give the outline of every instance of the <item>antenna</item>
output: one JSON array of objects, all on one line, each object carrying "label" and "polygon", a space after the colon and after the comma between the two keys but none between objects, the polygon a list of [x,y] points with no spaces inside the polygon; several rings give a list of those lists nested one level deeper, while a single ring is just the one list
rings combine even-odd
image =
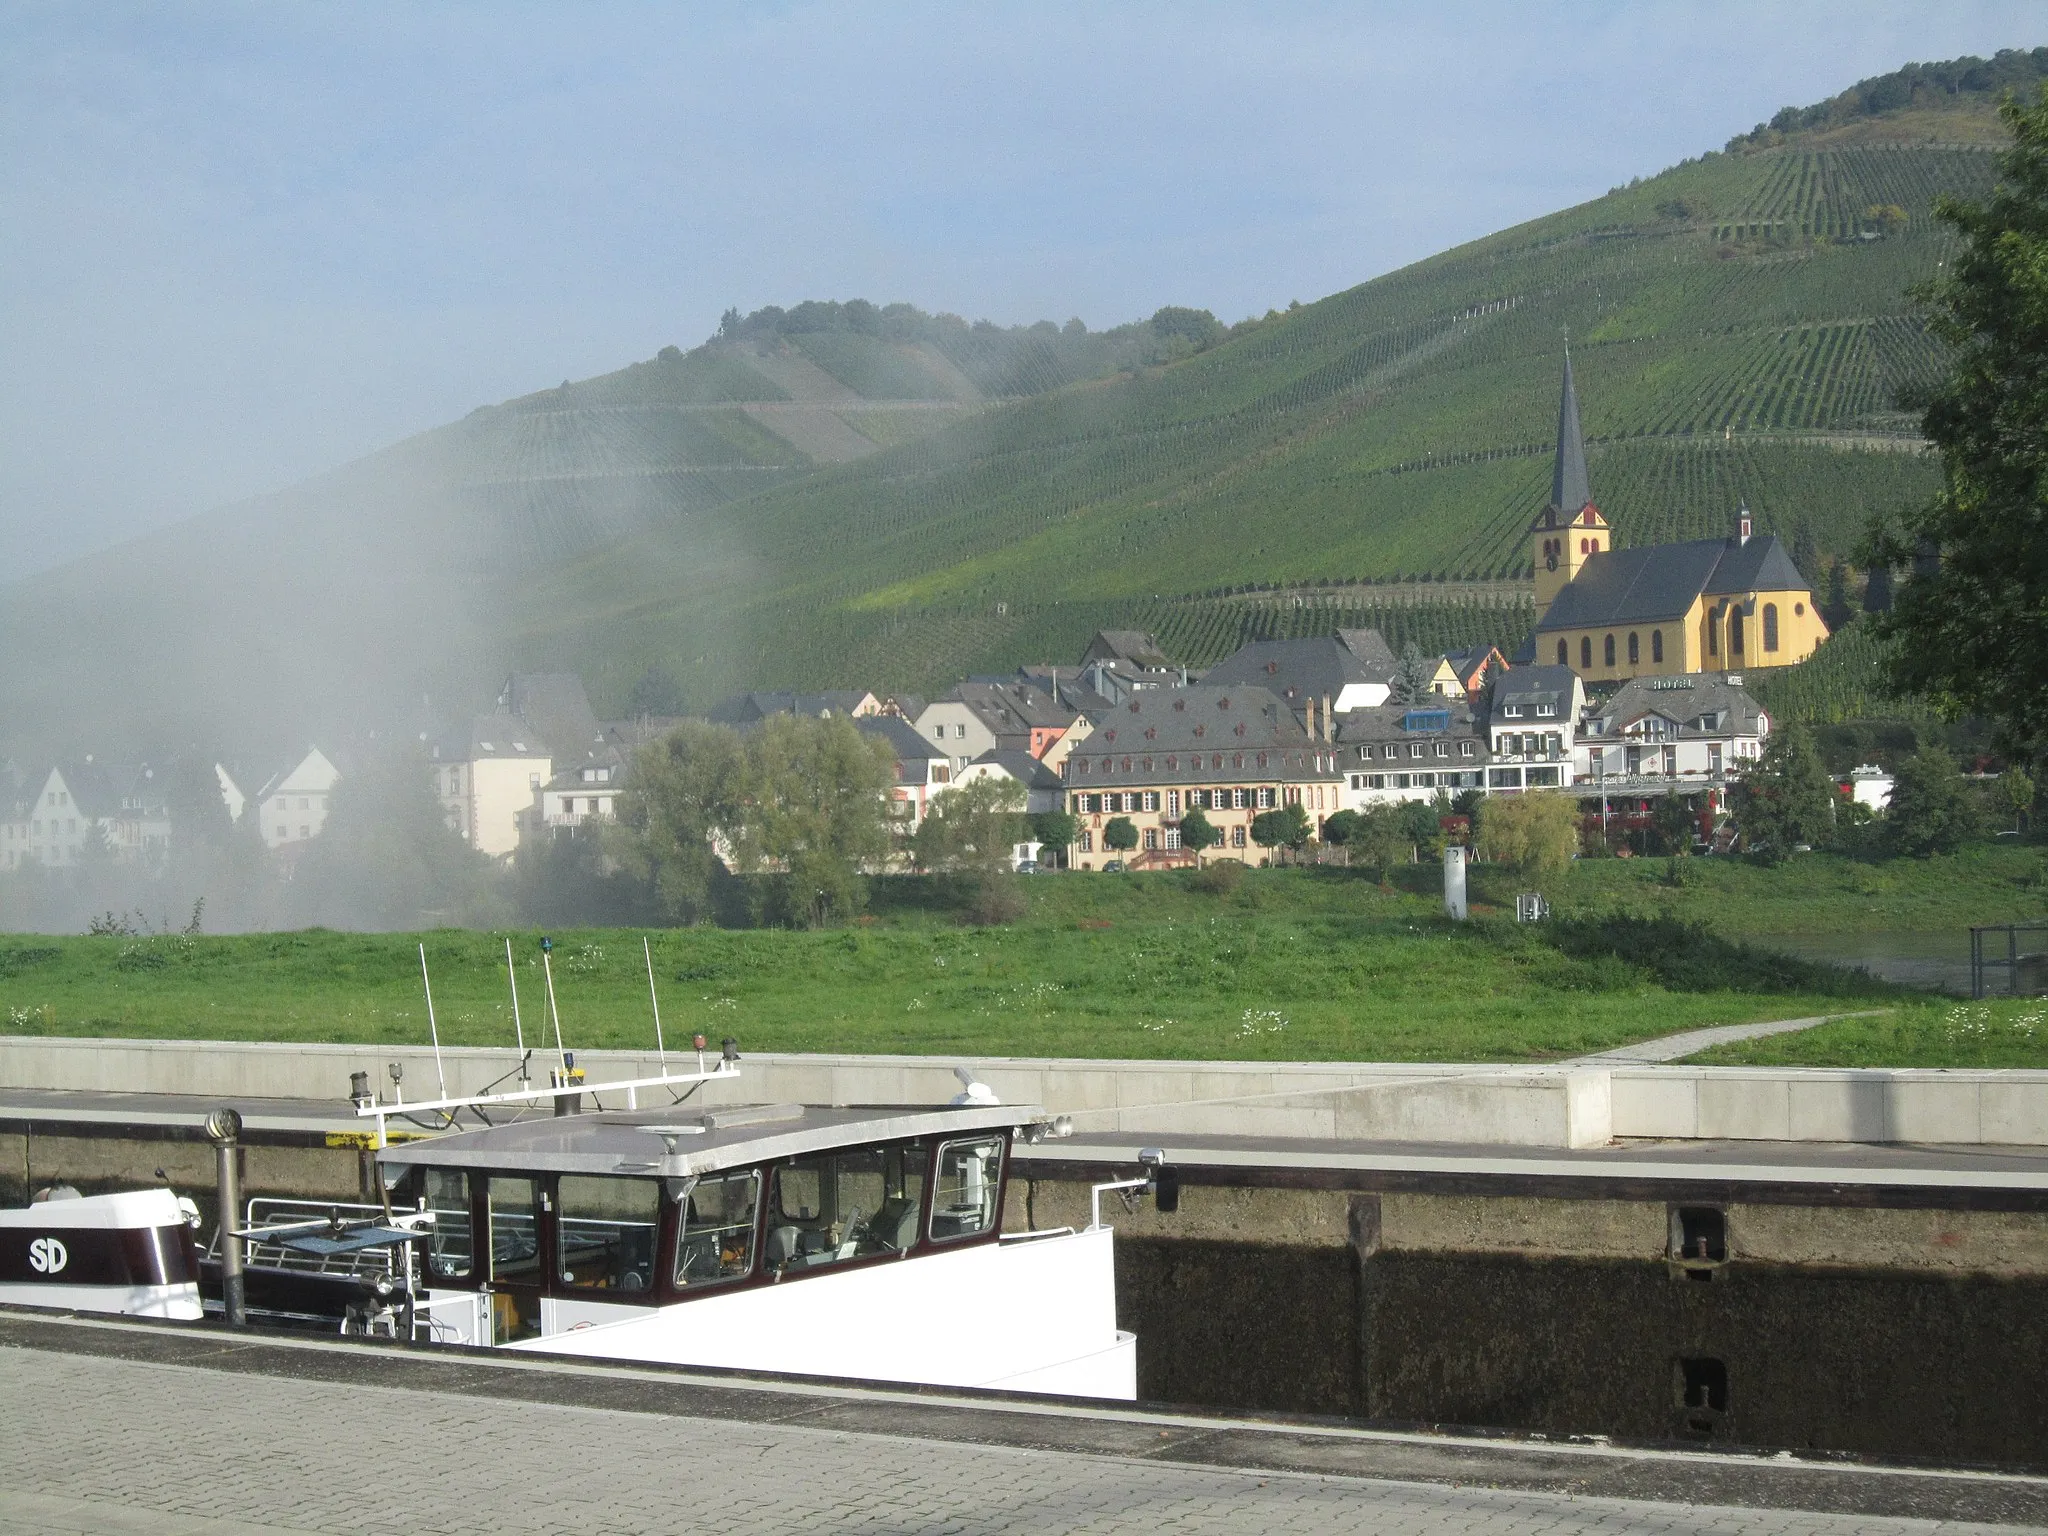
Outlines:
[{"label": "antenna", "polygon": [[541,941],[543,965],[549,1011],[553,1021],[561,1067],[562,1079],[566,1082],[569,1068],[567,1054],[564,1047],[558,1007],[552,982],[551,959],[552,939],[544,936]]},{"label": "antenna", "polygon": [[510,939],[505,939],[505,950],[515,1027],[515,1039],[521,1056],[520,1079],[523,1085],[529,1080],[526,1071],[527,1056],[523,1042],[523,1032],[516,986],[516,972]]},{"label": "antenna", "polygon": [[436,1022],[431,994],[431,988],[423,941],[419,946],[423,983],[440,1088],[442,1099],[448,1097]]},{"label": "antenna", "polygon": [[658,1057],[662,1073],[666,1074],[666,1062],[655,982],[651,959],[651,947],[648,938],[643,934],[643,951],[646,961],[657,1046]]}]

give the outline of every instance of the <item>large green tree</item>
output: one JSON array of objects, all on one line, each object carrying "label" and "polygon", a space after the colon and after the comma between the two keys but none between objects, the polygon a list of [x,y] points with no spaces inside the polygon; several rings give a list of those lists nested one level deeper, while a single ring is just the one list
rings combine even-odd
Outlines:
[{"label": "large green tree", "polygon": [[2048,568],[2048,85],[2030,106],[2009,99],[2001,110],[2014,142],[2000,160],[2001,180],[1982,203],[1939,197],[1935,213],[1962,238],[1938,278],[1917,290],[1933,332],[1949,349],[1947,376],[1922,397],[1924,432],[1943,456],[1944,486],[1932,502],[1896,527],[1875,530],[1870,554],[1876,567],[1911,564],[1914,574],[1898,591],[1881,631],[1893,640],[1889,665],[1893,686],[1925,696],[1947,716],[1982,715],[2016,748],[2036,756],[2048,741]]},{"label": "large green tree", "polygon": [[712,884],[727,858],[738,864],[747,842],[746,817],[752,798],[747,748],[739,733],[728,727],[690,721],[637,751],[617,803],[617,823],[609,832],[608,844],[624,865],[652,884],[662,909],[671,920],[688,923],[710,916]]},{"label": "large green tree", "polygon": [[1885,819],[1889,842],[1901,853],[1921,856],[1953,852],[1979,833],[1981,818],[1953,757],[1939,746],[1928,745],[1898,765]]},{"label": "large green tree", "polygon": [[1836,790],[1817,749],[1812,733],[1803,725],[1793,722],[1774,731],[1759,762],[1744,776],[1737,790],[1736,816],[1751,851],[1770,861],[1780,860],[1801,844],[1812,846],[1828,841],[1834,832]]},{"label": "large green tree", "polygon": [[1009,870],[1015,845],[1025,839],[1026,788],[1014,779],[990,775],[948,789],[937,795],[912,840],[911,851],[916,863],[922,870],[988,876]]},{"label": "large green tree", "polygon": [[888,803],[894,780],[893,758],[885,739],[864,735],[847,719],[775,715],[765,720],[745,738],[750,775],[747,837],[741,845],[743,868],[778,870],[787,877],[788,918],[813,926],[852,916],[865,904],[865,871],[883,866],[893,848]]}]

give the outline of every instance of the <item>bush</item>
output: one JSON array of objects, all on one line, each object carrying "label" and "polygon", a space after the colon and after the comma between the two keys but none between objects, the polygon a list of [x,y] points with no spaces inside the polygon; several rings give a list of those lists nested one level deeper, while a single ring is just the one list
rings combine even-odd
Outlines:
[{"label": "bush", "polygon": [[1028,901],[1016,880],[999,875],[988,875],[977,881],[962,911],[963,920],[975,926],[996,926],[1016,922],[1028,912]]},{"label": "bush", "polygon": [[1188,884],[1192,889],[1217,896],[1228,896],[1236,891],[1243,878],[1243,865],[1236,859],[1223,859],[1197,870],[1189,877]]},{"label": "bush", "polygon": [[1939,747],[1929,746],[1902,762],[1895,772],[1895,785],[1887,807],[1886,822],[1889,843],[1899,853],[1920,856],[1954,852],[1980,831],[1980,819],[1954,759]]}]

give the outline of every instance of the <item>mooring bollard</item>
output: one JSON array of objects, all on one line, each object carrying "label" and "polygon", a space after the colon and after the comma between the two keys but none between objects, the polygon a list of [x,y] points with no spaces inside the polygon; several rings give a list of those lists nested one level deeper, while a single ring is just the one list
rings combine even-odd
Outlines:
[{"label": "mooring bollard", "polygon": [[216,1148],[222,1281],[225,1321],[230,1328],[247,1327],[243,1266],[243,1239],[235,1234],[241,1218],[237,1154],[242,1122],[237,1110],[223,1106],[209,1113],[204,1130]]}]

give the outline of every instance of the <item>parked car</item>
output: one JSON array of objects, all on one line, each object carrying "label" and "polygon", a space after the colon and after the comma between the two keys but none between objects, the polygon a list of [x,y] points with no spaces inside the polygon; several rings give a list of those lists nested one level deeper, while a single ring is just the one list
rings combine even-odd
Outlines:
[{"label": "parked car", "polygon": [[1025,860],[1018,863],[1015,867],[1015,872],[1019,874],[1032,874],[1040,871],[1037,861]]},{"label": "parked car", "polygon": [[1121,859],[1113,859],[1106,862],[1102,867],[1104,872],[1124,872],[1127,864]]}]

